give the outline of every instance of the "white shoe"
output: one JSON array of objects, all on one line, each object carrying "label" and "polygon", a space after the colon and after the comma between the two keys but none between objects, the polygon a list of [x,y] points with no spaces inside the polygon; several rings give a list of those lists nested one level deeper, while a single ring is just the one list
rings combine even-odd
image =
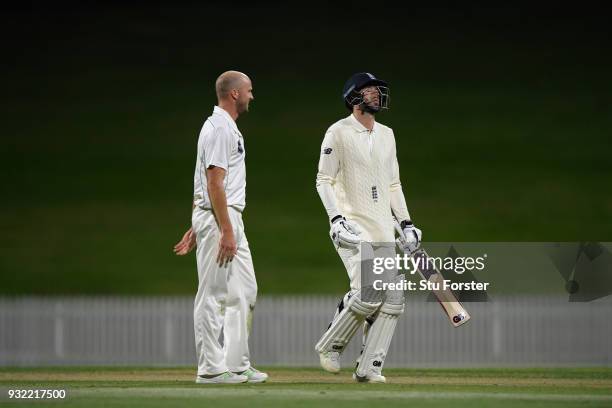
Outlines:
[{"label": "white shoe", "polygon": [[252,367],[249,367],[248,369],[240,373],[233,373],[242,376],[246,376],[248,379],[248,383],[261,383],[265,382],[268,378],[268,374],[260,371]]},{"label": "white shoe", "polygon": [[212,377],[198,375],[196,378],[196,383],[201,384],[231,384],[244,383],[248,381],[248,377],[245,375],[238,375],[228,371]]},{"label": "white shoe", "polygon": [[340,373],[340,362],[339,364],[340,353],[336,352],[319,352],[321,367],[326,371],[333,373]]},{"label": "white shoe", "polygon": [[364,376],[359,376],[356,372],[354,373],[353,374],[353,379],[357,381],[358,382],[379,383],[386,383],[386,379],[385,376],[379,374],[374,372],[370,372],[368,373]]}]

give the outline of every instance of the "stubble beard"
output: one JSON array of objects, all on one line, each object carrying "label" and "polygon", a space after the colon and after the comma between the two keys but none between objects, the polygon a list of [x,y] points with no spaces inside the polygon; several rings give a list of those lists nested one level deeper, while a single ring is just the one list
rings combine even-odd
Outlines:
[{"label": "stubble beard", "polygon": [[249,101],[243,103],[239,103],[237,107],[238,113],[243,113],[248,112],[249,106]]},{"label": "stubble beard", "polygon": [[365,102],[361,104],[360,109],[363,112],[369,113],[373,115],[374,115],[380,111],[381,110],[380,105],[371,105]]}]

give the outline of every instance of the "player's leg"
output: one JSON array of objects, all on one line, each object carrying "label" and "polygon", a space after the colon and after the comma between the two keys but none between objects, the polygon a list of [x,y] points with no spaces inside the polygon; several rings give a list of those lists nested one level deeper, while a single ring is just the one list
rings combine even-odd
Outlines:
[{"label": "player's leg", "polygon": [[361,282],[362,246],[355,248],[337,248],[338,253],[347,271],[352,289],[343,297],[336,309],[334,318],[315,347],[319,355],[322,368],[329,372],[336,373],[340,371],[340,365],[339,360],[340,356],[366,317],[374,312],[380,305],[380,300],[369,298],[367,302],[361,299]]},{"label": "player's leg", "polygon": [[378,311],[373,314],[367,317],[364,321],[363,326],[362,345],[360,354],[358,358],[357,357],[356,365],[355,370],[361,360],[365,346],[367,342],[368,335],[372,326],[374,323],[378,315]]},{"label": "player's leg", "polygon": [[387,353],[398,321],[404,310],[403,294],[393,292],[387,294],[387,298],[381,307],[373,323],[365,335],[365,343],[354,374],[354,378],[359,381],[378,382],[385,382],[385,378],[382,374],[382,370]]},{"label": "player's leg", "polygon": [[[319,352],[320,360],[320,364],[324,370],[334,373],[338,373],[340,370],[340,364],[339,360],[340,356],[340,352],[334,351],[325,351]],[[354,291],[349,291],[343,296],[337,306],[332,320],[327,327],[326,331],[330,330],[330,329],[340,314],[345,308],[347,306],[350,299],[355,293]],[[316,345],[315,348],[316,351]]]},{"label": "player's leg", "polygon": [[195,382],[202,383],[229,383],[246,381],[246,377],[234,375],[228,372],[224,352],[219,340],[223,323],[224,304],[227,296],[227,268],[220,267],[215,261],[218,248],[219,232],[212,212],[196,209],[192,218],[192,222],[197,239],[197,249],[196,253],[199,283],[194,305],[194,325],[195,341],[198,364],[198,375]]},{"label": "player's leg", "polygon": [[320,354],[321,364],[325,370],[336,373],[340,368],[338,358],[347,346],[359,327],[367,316],[375,312],[380,305],[380,303],[362,301],[360,291],[357,291],[348,296],[345,305],[343,300],[342,309],[315,346],[315,350]]},{"label": "player's leg", "polygon": [[329,324],[327,329],[329,329],[342,311],[347,306],[350,299],[355,293],[359,292],[361,286],[360,277],[360,264],[359,260],[360,252],[359,248],[350,249],[344,248],[336,248],[337,251],[347,271],[348,276],[351,289],[342,297],[337,306],[332,320]]},{"label": "player's leg", "polygon": [[268,378],[268,374],[260,372],[251,366],[248,340],[250,332],[250,328],[257,295],[257,286],[250,249],[244,231],[240,213],[231,209],[232,222],[236,225],[237,252],[230,265],[230,272],[228,282],[228,293],[224,325],[224,348],[227,366],[230,371],[246,375],[251,383],[263,382]]}]

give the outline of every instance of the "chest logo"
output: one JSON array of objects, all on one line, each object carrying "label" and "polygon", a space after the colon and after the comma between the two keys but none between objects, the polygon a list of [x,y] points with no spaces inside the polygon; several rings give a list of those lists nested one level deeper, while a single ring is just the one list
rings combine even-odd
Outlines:
[{"label": "chest logo", "polygon": [[237,149],[240,154],[242,154],[244,151],[241,141],[238,141],[238,145]]},{"label": "chest logo", "polygon": [[376,185],[371,187],[372,194],[372,198],[374,202],[378,202],[378,193]]},{"label": "chest logo", "polygon": [[323,150],[323,154],[324,154],[328,155],[332,153],[332,148],[324,148]]}]

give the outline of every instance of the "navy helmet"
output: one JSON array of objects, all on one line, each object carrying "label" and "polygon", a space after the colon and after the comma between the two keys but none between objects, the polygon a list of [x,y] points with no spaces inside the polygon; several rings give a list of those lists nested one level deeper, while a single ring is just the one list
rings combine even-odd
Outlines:
[{"label": "navy helmet", "polygon": [[[347,109],[352,112],[353,110],[353,106],[364,105],[364,109],[372,113],[376,113],[381,109],[388,109],[389,105],[389,88],[387,82],[377,78],[370,73],[364,72],[353,74],[344,85],[342,96]],[[375,86],[379,93],[379,102],[378,106],[374,106],[364,103],[363,96],[360,91],[364,88],[369,86]]]}]

